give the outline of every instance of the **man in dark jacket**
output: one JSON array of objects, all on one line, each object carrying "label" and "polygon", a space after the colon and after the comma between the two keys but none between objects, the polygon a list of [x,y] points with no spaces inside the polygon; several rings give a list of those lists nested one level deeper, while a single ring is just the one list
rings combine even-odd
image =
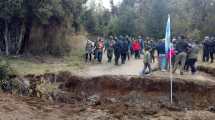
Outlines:
[{"label": "man in dark jacket", "polygon": [[121,54],[122,48],[122,41],[119,39],[115,38],[116,43],[114,45],[114,49],[115,61],[115,65],[119,65],[119,63],[118,62]]},{"label": "man in dark jacket", "polygon": [[208,62],[209,60],[209,54],[210,52],[209,51],[210,41],[208,36],[207,35],[204,39],[203,44],[203,62]]},{"label": "man in dark jacket", "polygon": [[210,60],[211,58],[211,63],[213,63],[214,57],[214,52],[215,42],[213,37],[212,36],[209,40],[208,48],[209,52]]},{"label": "man in dark jacket", "polygon": [[122,40],[122,45],[121,56],[121,60],[122,64],[125,64],[126,58],[128,54],[128,50],[129,44],[127,40],[122,37],[121,40],[122,38],[121,42]]},{"label": "man in dark jacket", "polygon": [[183,75],[184,68],[187,57],[187,50],[189,46],[184,37],[182,36],[183,37],[179,37],[176,44],[176,59],[173,70],[173,72],[174,74],[177,68],[180,64],[181,62],[180,70],[180,74]]},{"label": "man in dark jacket", "polygon": [[160,42],[156,45],[156,49],[158,54],[159,60],[159,66],[161,70],[162,71],[164,71],[162,72],[166,71],[166,61],[167,63],[166,59],[165,46],[164,40],[160,40]]}]

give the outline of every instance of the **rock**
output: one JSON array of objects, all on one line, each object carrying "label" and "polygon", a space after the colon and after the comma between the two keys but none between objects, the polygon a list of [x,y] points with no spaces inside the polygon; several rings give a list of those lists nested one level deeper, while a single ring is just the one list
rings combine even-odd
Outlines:
[{"label": "rock", "polygon": [[215,106],[209,106],[208,111],[215,113]]},{"label": "rock", "polygon": [[107,103],[117,103],[117,102],[116,98],[107,98],[105,99]]},{"label": "rock", "polygon": [[93,95],[87,98],[88,102],[89,100],[89,105],[101,105],[100,98],[100,96],[98,95]]}]

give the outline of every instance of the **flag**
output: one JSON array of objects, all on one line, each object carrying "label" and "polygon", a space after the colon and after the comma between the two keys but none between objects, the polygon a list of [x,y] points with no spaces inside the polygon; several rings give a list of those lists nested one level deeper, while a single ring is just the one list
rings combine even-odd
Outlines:
[{"label": "flag", "polygon": [[165,51],[167,54],[170,49],[171,45],[171,30],[170,19],[170,15],[168,15],[168,18],[166,27],[165,40]]}]

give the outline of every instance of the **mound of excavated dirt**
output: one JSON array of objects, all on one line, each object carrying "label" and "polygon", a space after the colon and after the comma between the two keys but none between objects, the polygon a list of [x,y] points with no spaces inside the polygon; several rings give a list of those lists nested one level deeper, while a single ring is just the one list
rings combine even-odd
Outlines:
[{"label": "mound of excavated dirt", "polygon": [[[65,116],[61,118],[56,115],[58,119],[62,119],[87,120],[85,119],[94,120],[145,120],[185,120],[212,120],[215,118],[215,114],[208,112],[208,107],[213,112],[215,97],[215,82],[211,81],[194,80],[183,78],[175,78],[173,87],[174,97],[173,95],[174,103],[170,105],[170,83],[169,78],[152,76],[148,77],[128,76],[107,76],[91,77],[87,78],[73,75],[68,72],[62,72],[58,74],[47,74],[38,76],[30,75],[23,77],[19,77],[11,79],[12,83],[21,84],[16,86],[25,86],[16,93],[22,94],[22,91],[29,96],[40,97],[45,100],[48,100],[55,104],[63,106],[57,108],[58,110],[54,109],[53,105],[48,105],[47,102],[40,102],[38,105],[37,102],[31,102],[31,100],[23,100],[27,105],[32,106],[37,110],[44,109],[44,112],[56,113],[59,112],[60,116]],[[51,109],[52,112],[48,111],[50,106],[52,106]],[[47,119],[51,119],[48,116]],[[13,82],[18,81],[20,82]]]},{"label": "mound of excavated dirt", "polygon": [[204,65],[200,65],[196,68],[200,71],[203,71],[204,72],[212,75],[215,76],[215,68],[211,67],[203,66]]}]

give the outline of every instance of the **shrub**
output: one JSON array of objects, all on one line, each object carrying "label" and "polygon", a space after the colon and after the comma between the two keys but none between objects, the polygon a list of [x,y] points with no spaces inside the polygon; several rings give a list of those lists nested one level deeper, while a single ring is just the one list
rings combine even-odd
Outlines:
[{"label": "shrub", "polygon": [[4,61],[0,61],[0,86],[2,90],[6,91],[10,89],[9,87],[11,86],[9,80],[10,77],[8,77],[12,74],[12,70],[8,63],[9,62]]}]

